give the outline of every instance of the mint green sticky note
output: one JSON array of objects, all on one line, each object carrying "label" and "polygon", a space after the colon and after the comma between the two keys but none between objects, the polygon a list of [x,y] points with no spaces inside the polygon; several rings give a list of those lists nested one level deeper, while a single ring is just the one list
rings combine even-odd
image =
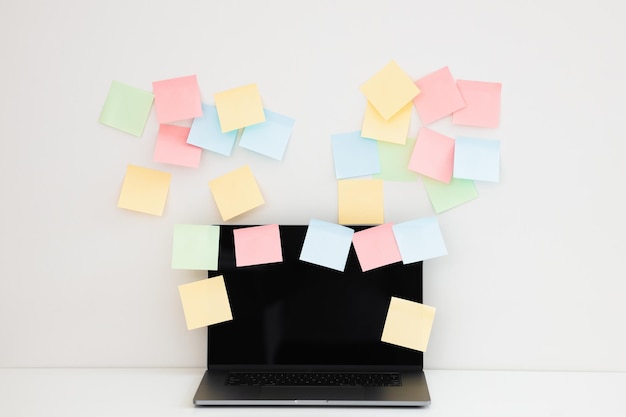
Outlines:
[{"label": "mint green sticky note", "polygon": [[219,241],[220,237],[220,227],[216,225],[202,225],[178,224],[174,227],[172,259],[172,268],[177,269],[200,270],[217,270],[218,266]]},{"label": "mint green sticky note", "polygon": [[152,93],[125,84],[114,80],[111,84],[105,103],[100,114],[99,121],[103,124],[136,136],[141,136],[147,121],[153,103],[154,97]]},{"label": "mint green sticky note", "polygon": [[479,197],[473,180],[452,178],[450,183],[448,184],[423,176],[422,180],[434,210],[437,214]]},{"label": "mint green sticky note", "polygon": [[380,163],[380,173],[373,175],[371,178],[389,181],[408,182],[416,181],[418,177],[417,173],[408,169],[409,161],[417,138],[408,138],[404,144],[399,144],[381,141],[377,141]]}]

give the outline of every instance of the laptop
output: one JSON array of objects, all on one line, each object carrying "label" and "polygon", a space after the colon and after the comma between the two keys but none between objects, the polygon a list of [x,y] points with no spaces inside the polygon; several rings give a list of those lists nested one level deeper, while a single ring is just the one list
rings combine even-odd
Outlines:
[{"label": "laptop", "polygon": [[[430,396],[423,368],[423,352],[380,341],[392,296],[422,303],[422,262],[407,264],[400,262],[363,272],[352,245],[343,272],[299,260],[308,225],[279,225],[283,261],[277,263],[236,267],[233,230],[247,225],[220,225],[218,271],[208,271],[208,278],[223,275],[233,318],[229,321],[208,326],[207,367],[192,402],[198,406],[426,406],[430,404]],[[347,226],[359,231],[371,226]]]}]

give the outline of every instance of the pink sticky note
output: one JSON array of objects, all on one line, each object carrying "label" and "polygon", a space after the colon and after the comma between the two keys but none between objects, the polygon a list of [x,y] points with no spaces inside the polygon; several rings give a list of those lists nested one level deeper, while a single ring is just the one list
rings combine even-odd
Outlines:
[{"label": "pink sticky note", "polygon": [[449,137],[424,127],[421,127],[409,161],[408,168],[413,171],[426,176],[445,183],[450,183],[453,174],[454,166],[454,156],[455,140]]},{"label": "pink sticky note", "polygon": [[456,125],[471,126],[489,128],[493,128],[498,127],[499,123],[501,96],[501,83],[463,80],[458,80],[457,85],[466,103],[466,107],[454,112],[452,116],[452,122]]},{"label": "pink sticky note", "polygon": [[202,149],[193,145],[187,144],[187,138],[189,134],[190,128],[173,125],[161,124],[158,132],[154,155],[154,160],[158,162],[195,168],[199,167]]},{"label": "pink sticky note", "polygon": [[202,116],[201,95],[196,75],[182,77],[152,82],[155,107],[157,117],[159,124],[168,123]]},{"label": "pink sticky note", "polygon": [[412,100],[423,124],[428,124],[447,116],[460,109],[465,106],[465,102],[447,66],[436,71],[414,82],[422,92]]},{"label": "pink sticky note", "polygon": [[238,228],[233,230],[236,262],[237,267],[282,262],[282,249],[278,224],[270,224],[272,225],[255,226]]},{"label": "pink sticky note", "polygon": [[395,240],[391,222],[368,228],[354,233],[352,242],[363,272],[401,261],[401,255]]}]

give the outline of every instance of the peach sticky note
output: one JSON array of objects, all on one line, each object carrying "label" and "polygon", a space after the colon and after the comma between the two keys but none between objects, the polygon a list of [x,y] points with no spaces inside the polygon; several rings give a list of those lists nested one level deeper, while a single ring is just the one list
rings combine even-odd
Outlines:
[{"label": "peach sticky note", "polygon": [[383,180],[357,179],[346,179],[338,181],[338,220],[339,224],[347,225],[352,224],[380,224],[384,222],[384,205]]},{"label": "peach sticky note", "polygon": [[249,166],[246,165],[213,180],[209,181],[209,186],[222,218],[224,222],[265,203],[255,178]]},{"label": "peach sticky note", "polygon": [[458,80],[457,85],[466,103],[465,107],[454,112],[452,116],[452,122],[456,125],[471,126],[487,128],[494,128],[498,127],[499,123],[501,100],[501,83],[463,80]]},{"label": "peach sticky note", "polygon": [[279,227],[277,224],[266,225],[238,228],[233,230],[235,250],[236,266],[240,267],[254,265],[283,262],[282,250]]},{"label": "peach sticky note", "polygon": [[419,131],[415,145],[412,152],[408,167],[411,170],[423,175],[445,183],[450,183],[453,174],[454,164],[455,139],[449,137],[424,127]]},{"label": "peach sticky note", "polygon": [[251,84],[220,92],[214,94],[214,98],[222,133],[228,132],[265,121],[265,116],[262,101],[256,84]]},{"label": "peach sticky note", "polygon": [[169,189],[172,174],[152,169],[132,165],[128,165],[118,202],[118,207],[154,215],[161,216],[163,212]]},{"label": "peach sticky note", "polygon": [[414,82],[421,89],[421,94],[414,98],[413,102],[423,124],[426,125],[449,115],[465,106],[465,102],[448,67],[444,67]]},{"label": "peach sticky note", "polygon": [[168,123],[202,116],[201,95],[196,75],[187,76],[152,82],[153,88],[155,107],[157,118],[159,123]]},{"label": "peach sticky note", "polygon": [[162,124],[159,127],[154,154],[154,160],[158,162],[195,168],[199,168],[202,152],[202,148],[186,143],[191,128],[182,126]]},{"label": "peach sticky note", "polygon": [[367,103],[362,126],[361,137],[399,144],[405,144],[410,125],[413,106],[411,102],[406,105],[394,115],[385,121],[382,117],[368,101]]},{"label": "peach sticky note", "polygon": [[428,344],[436,310],[434,307],[392,296],[383,330],[381,341],[419,351],[425,352]]},{"label": "peach sticky note", "polygon": [[362,270],[367,271],[401,261],[401,256],[393,233],[392,224],[388,223],[368,228],[354,233],[353,238],[353,245]]},{"label": "peach sticky note", "polygon": [[232,320],[233,319],[227,292],[223,276],[220,276],[204,279],[186,284],[179,285],[178,288],[181,301],[188,330],[196,329],[202,327]]},{"label": "peach sticky note", "polygon": [[396,62],[392,60],[367,81],[361,85],[360,90],[372,105],[380,114],[384,120],[388,120],[404,107],[408,103],[420,93],[420,89],[400,67]]}]

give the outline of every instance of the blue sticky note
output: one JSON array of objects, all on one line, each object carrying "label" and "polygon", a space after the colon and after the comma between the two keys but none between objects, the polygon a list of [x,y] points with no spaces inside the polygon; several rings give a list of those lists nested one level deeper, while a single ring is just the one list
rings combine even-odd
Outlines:
[{"label": "blue sticky note", "polygon": [[331,135],[331,141],[335,168],[336,178],[341,179],[372,175],[380,173],[380,165],[377,142],[376,140],[361,137],[360,132],[346,133]]},{"label": "blue sticky note", "polygon": [[203,115],[199,117],[194,118],[190,130],[186,143],[226,156],[230,156],[237,136],[237,130],[225,133],[221,132],[217,111],[215,106],[209,105],[202,103],[202,107]]},{"label": "blue sticky note", "polygon": [[453,177],[455,178],[494,182],[499,182],[500,152],[500,141],[496,140],[465,137],[456,137],[455,142],[454,160]]},{"label": "blue sticky note", "polygon": [[239,145],[253,151],[278,160],[282,160],[285,151],[293,129],[294,119],[288,117],[268,110],[264,108],[265,118],[265,122],[258,123],[244,128]]},{"label": "blue sticky note", "polygon": [[408,264],[446,255],[447,255],[447,249],[436,216],[431,216],[393,225],[392,227],[397,244],[404,264]]},{"label": "blue sticky note", "polygon": [[348,227],[315,219],[311,219],[308,226],[299,260],[326,267],[342,272],[344,271],[352,241],[354,230]]}]

